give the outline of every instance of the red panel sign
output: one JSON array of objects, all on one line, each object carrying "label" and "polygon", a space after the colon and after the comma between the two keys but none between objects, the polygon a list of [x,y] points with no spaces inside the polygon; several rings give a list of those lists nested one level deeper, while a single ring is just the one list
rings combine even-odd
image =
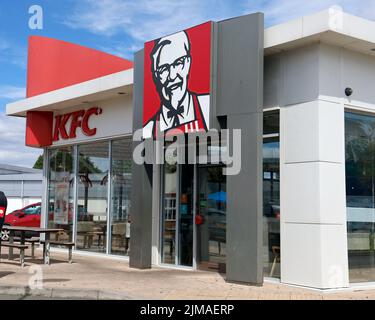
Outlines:
[{"label": "red panel sign", "polygon": [[58,115],[53,118],[53,112],[47,112],[33,111],[27,112],[26,131],[26,145],[33,147],[44,147],[52,145],[53,141],[59,141],[61,139],[66,140],[76,138],[77,134],[77,129],[80,128],[83,134],[87,136],[93,136],[97,133],[97,128],[90,127],[90,120],[92,116],[97,116],[102,114],[102,109],[98,107],[93,107],[87,110],[80,110],[61,115]]},{"label": "red panel sign", "polygon": [[30,97],[94,79],[100,77],[132,68],[133,64],[131,61],[109,54],[103,52],[60,40],[38,36],[32,36],[29,40],[27,80],[27,97]]},{"label": "red panel sign", "polygon": [[172,133],[178,129],[185,133],[209,130],[210,94],[211,68],[211,37],[212,23],[208,22],[180,32],[146,43],[144,50],[145,57],[144,64],[144,94],[143,117],[143,132],[145,138],[154,137],[158,134]]},{"label": "red panel sign", "polygon": [[53,116],[53,112],[29,111],[26,117],[26,145],[32,147],[36,147],[38,148],[48,146],[52,144],[52,136]]}]

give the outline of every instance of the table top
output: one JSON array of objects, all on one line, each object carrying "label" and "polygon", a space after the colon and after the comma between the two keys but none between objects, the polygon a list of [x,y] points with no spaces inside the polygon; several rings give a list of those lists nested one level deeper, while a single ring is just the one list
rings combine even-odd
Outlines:
[{"label": "table top", "polygon": [[4,229],[12,231],[30,231],[40,233],[53,233],[61,231],[63,231],[63,229],[57,228],[48,228],[32,227],[14,226],[3,226],[3,230]]}]

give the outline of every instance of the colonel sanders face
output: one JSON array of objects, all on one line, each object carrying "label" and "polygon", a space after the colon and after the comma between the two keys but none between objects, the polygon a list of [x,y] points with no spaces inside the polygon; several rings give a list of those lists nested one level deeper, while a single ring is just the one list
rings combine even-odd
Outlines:
[{"label": "colonel sanders face", "polygon": [[180,32],[173,35],[159,39],[156,44],[151,54],[154,82],[157,88],[162,104],[170,108],[177,109],[183,101],[187,92],[188,79],[191,65],[190,46],[189,40],[185,32]]}]

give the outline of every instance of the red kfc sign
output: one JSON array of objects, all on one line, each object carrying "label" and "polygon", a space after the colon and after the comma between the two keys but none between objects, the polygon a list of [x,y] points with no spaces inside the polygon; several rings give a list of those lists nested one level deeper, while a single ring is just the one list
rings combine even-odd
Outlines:
[{"label": "red kfc sign", "polygon": [[211,45],[212,23],[208,22],[146,43],[144,50],[145,55],[144,62],[144,89],[143,122],[143,138],[154,138],[158,135],[171,134],[177,131],[187,133],[209,130],[210,104],[211,58]]},{"label": "red kfc sign", "polygon": [[76,138],[76,132],[79,127],[86,136],[95,136],[97,129],[89,127],[89,121],[91,117],[95,115],[97,116],[102,113],[102,108],[94,107],[87,110],[81,110],[69,113],[63,115],[59,115],[55,116],[55,119],[53,135],[53,141],[59,141],[60,138],[64,139],[64,140]]}]

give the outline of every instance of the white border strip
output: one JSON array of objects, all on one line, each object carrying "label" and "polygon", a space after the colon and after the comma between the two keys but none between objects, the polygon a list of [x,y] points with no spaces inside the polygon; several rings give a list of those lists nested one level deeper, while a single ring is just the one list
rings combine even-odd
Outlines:
[{"label": "white border strip", "polygon": [[53,105],[54,109],[63,108],[77,104],[79,104],[78,99],[82,100],[88,96],[108,92],[127,86],[133,86],[133,69],[127,70],[105,76],[70,86],[32,97],[11,103],[6,105],[6,114],[16,116],[24,116],[27,111],[36,110],[40,108],[51,106]]}]

